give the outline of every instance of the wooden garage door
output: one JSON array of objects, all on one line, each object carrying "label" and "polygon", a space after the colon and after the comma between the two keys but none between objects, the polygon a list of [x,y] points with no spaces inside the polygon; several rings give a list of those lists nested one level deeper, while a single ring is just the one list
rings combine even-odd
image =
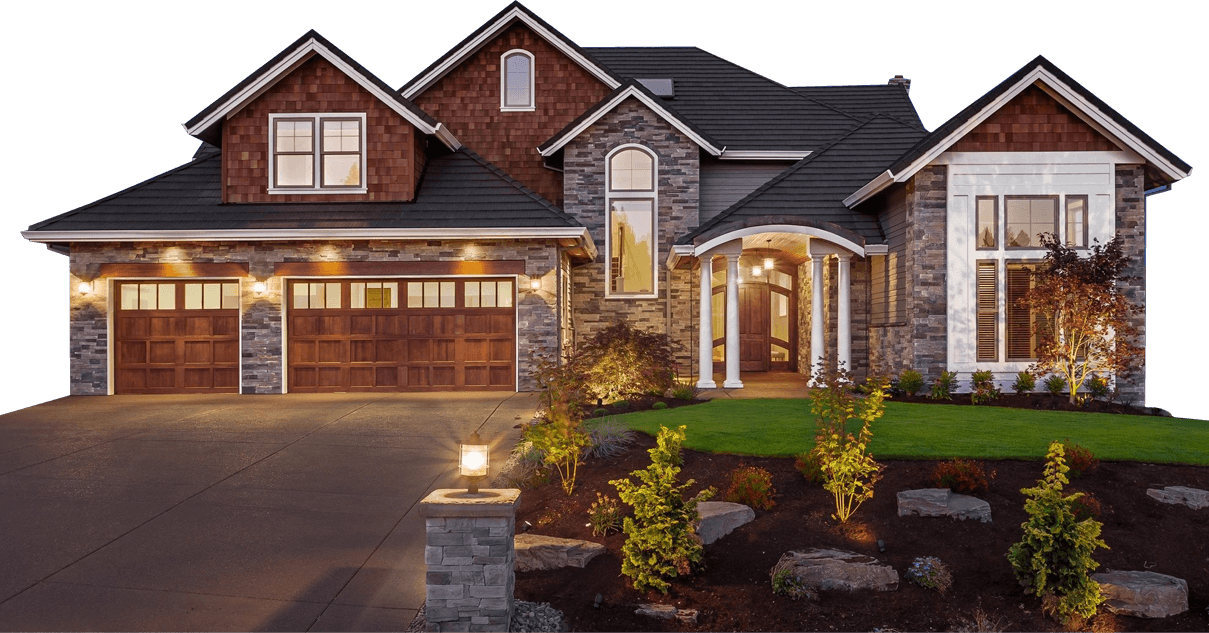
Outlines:
[{"label": "wooden garage door", "polygon": [[239,384],[239,283],[219,280],[115,281],[115,392],[121,394],[149,393],[237,393]]},{"label": "wooden garage door", "polygon": [[471,390],[515,390],[515,287],[512,279],[395,279],[288,280],[288,354],[289,388],[292,392]]}]

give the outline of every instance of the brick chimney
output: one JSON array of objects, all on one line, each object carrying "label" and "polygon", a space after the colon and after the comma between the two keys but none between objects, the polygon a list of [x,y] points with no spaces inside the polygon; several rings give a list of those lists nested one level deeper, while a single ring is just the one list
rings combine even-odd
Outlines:
[{"label": "brick chimney", "polygon": [[909,92],[911,80],[903,77],[903,75],[896,75],[888,81],[888,85],[901,85]]}]

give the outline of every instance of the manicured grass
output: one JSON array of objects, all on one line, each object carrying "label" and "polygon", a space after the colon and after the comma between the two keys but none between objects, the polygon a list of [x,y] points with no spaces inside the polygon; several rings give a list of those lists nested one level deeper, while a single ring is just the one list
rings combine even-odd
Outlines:
[{"label": "manicured grass", "polygon": [[[1042,459],[1050,441],[1068,438],[1092,450],[1098,459],[1107,460],[1199,464],[1209,464],[1209,421],[1158,417],[944,405],[915,404],[887,401],[885,415],[874,423],[870,451],[876,458],[927,459],[958,457],[993,459],[1015,458]],[[695,406],[625,415],[623,419],[633,428],[654,435],[660,426],[688,426],[685,447],[707,452],[776,456],[792,456],[812,448],[815,424],[806,399],[754,399],[750,400],[718,400]]]}]

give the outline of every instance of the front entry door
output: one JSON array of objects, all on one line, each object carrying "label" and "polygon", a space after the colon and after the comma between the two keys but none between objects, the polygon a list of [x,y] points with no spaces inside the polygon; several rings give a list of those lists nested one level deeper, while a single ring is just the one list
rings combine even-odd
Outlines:
[{"label": "front entry door", "polygon": [[742,283],[739,288],[740,332],[740,371],[769,371],[770,333],[769,287],[766,283]]}]

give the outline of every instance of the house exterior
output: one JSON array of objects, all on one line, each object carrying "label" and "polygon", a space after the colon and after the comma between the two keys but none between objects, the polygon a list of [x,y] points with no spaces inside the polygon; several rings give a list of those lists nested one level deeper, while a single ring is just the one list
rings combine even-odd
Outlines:
[{"label": "house exterior", "polygon": [[[31,226],[22,235],[67,256],[71,275],[71,394],[465,390],[536,390],[535,369],[618,318],[669,335],[684,346],[679,371],[702,387],[740,387],[747,372],[809,371],[819,363],[842,363],[860,376],[914,368],[926,376],[989,369],[1006,382],[1032,362],[1031,316],[1013,302],[1028,286],[1028,269],[1043,257],[1036,234],[1047,231],[1078,247],[1122,235],[1135,266],[1127,295],[1141,309],[1136,326],[1145,336],[1145,199],[1189,175],[1192,168],[1044,58],[1038,56],[934,131],[923,128],[902,76],[872,86],[786,87],[696,48],[581,48],[519,3],[511,4],[401,88],[391,87],[311,30],[184,124],[202,144],[188,163],[101,200]],[[1143,402],[1145,371],[1117,383],[1125,399]]]}]

